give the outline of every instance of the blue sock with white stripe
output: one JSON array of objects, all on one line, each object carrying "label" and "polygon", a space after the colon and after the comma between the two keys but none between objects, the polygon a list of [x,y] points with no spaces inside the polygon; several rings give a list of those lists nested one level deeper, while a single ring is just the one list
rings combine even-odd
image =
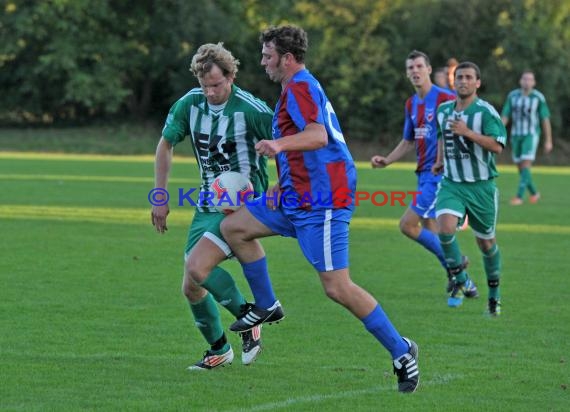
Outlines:
[{"label": "blue sock with white stripe", "polygon": [[386,315],[379,303],[371,313],[361,320],[366,328],[391,354],[393,359],[397,359],[409,352],[409,348],[406,342],[402,338]]},{"label": "blue sock with white stripe", "polygon": [[266,256],[256,261],[248,263],[242,263],[243,272],[247,280],[255,300],[255,305],[263,309],[268,309],[275,303],[276,299],[269,276]]},{"label": "blue sock with white stripe", "polygon": [[438,236],[429,230],[422,228],[420,234],[416,240],[419,243],[425,248],[436,256],[444,268],[447,269],[447,265],[441,244]]}]

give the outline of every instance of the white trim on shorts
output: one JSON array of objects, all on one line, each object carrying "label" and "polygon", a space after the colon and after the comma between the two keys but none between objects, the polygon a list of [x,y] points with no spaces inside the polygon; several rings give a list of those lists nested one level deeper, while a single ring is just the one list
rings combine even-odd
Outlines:
[{"label": "white trim on shorts", "polygon": [[227,257],[231,257],[233,254],[228,244],[224,241],[214,234],[210,232],[205,232],[202,236],[213,242],[226,256]]},{"label": "white trim on shorts", "polygon": [[512,157],[513,157],[513,162],[515,163],[519,163],[525,160],[527,160],[534,161],[536,157],[536,153],[538,149],[539,139],[540,141],[540,136],[538,135],[533,135],[532,138],[532,153],[530,154],[524,154],[519,157],[514,158],[514,154]]},{"label": "white trim on shorts", "polygon": [[441,209],[436,211],[436,218],[444,214],[450,214],[459,218],[463,218],[463,214],[455,210],[451,209]]},{"label": "white trim on shorts", "polygon": [[333,262],[332,257],[331,234],[331,228],[332,210],[328,208],[325,213],[325,220],[323,223],[323,252],[325,263],[325,271],[330,271],[334,270]]}]

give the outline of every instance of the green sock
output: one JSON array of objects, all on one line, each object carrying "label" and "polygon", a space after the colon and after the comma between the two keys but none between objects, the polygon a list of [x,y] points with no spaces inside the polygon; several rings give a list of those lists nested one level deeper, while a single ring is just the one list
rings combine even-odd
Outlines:
[{"label": "green sock", "polygon": [[522,199],[525,193],[528,183],[529,173],[527,168],[525,168],[519,171],[520,178],[519,179],[519,184],[517,190],[516,197],[520,198]]},{"label": "green sock", "polygon": [[498,300],[500,297],[500,291],[499,284],[501,268],[501,257],[499,249],[497,244],[494,244],[492,248],[487,251],[483,252],[483,261],[486,275],[489,287],[489,298],[494,298]]},{"label": "green sock", "polygon": [[223,331],[220,315],[217,305],[212,295],[209,292],[203,299],[196,303],[191,303],[190,307],[194,317],[196,325],[208,343],[212,345],[222,337]]},{"label": "green sock", "polygon": [[[448,267],[452,269],[461,266],[462,262],[462,256],[455,234],[444,234],[440,233],[439,238]],[[461,270],[461,272],[456,274],[455,278],[458,283],[463,283],[466,281],[467,277],[465,270]]]},{"label": "green sock", "polygon": [[535,195],[537,191],[532,179],[530,168],[525,168],[521,170],[521,176],[524,175],[525,177],[526,184],[525,189],[529,188],[528,189],[531,195]]},{"label": "green sock", "polygon": [[201,285],[211,293],[218,302],[237,318],[241,313],[241,306],[245,304],[246,302],[245,298],[238,288],[232,276],[225,270],[219,267],[215,267],[210,273],[205,281]]}]

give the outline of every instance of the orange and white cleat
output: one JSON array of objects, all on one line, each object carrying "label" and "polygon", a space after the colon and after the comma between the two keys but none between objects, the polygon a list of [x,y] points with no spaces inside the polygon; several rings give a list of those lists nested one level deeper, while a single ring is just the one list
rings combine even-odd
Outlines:
[{"label": "orange and white cleat", "polygon": [[510,205],[513,206],[519,206],[523,204],[523,199],[522,199],[518,197],[515,197],[510,200]]},{"label": "orange and white cleat", "polygon": [[539,200],[541,196],[539,192],[538,192],[533,195],[529,196],[529,203],[534,204],[536,204]]}]

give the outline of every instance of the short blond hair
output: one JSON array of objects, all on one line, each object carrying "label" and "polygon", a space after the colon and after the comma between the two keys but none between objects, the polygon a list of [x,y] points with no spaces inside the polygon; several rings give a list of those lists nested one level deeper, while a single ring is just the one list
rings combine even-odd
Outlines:
[{"label": "short blond hair", "polygon": [[230,75],[234,78],[238,70],[239,60],[234,57],[230,51],[223,47],[223,42],[216,43],[218,44],[208,43],[200,46],[192,59],[190,69],[197,78],[202,78],[203,76],[211,71],[214,64],[220,68],[224,76]]}]

